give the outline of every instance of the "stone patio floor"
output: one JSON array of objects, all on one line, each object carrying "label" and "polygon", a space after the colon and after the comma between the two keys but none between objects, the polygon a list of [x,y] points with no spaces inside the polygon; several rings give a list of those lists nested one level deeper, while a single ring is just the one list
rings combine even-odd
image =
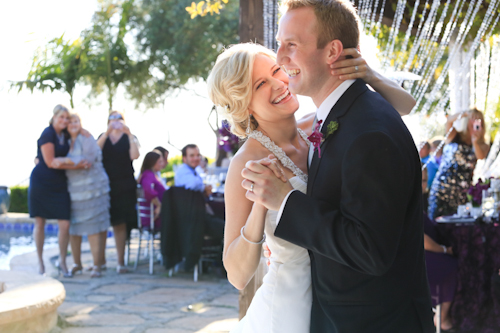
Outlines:
[{"label": "stone patio floor", "polygon": [[[59,315],[58,326],[50,333],[96,333],[105,332],[128,333],[150,333],[163,332],[178,333],[197,332],[202,333],[228,332],[238,322],[238,291],[228,283],[227,279],[220,279],[211,273],[200,276],[198,282],[194,282],[192,274],[179,273],[169,278],[166,269],[159,264],[154,265],[154,275],[149,275],[147,260],[142,260],[136,272],[130,264],[130,274],[116,274],[116,253],[112,238],[108,238],[106,254],[108,268],[101,278],[90,278],[90,272],[84,271],[83,274],[68,278],[59,277],[57,271],[53,265],[57,257],[58,249],[48,249],[44,253],[47,275],[58,279],[63,283],[66,290],[66,299],[58,310]],[[14,258],[11,262],[11,269],[36,271],[36,257],[34,252]],[[84,267],[90,266],[92,262],[88,244],[84,243],[82,249],[82,260]],[[72,258],[68,256],[68,267],[72,266]],[[132,258],[135,258],[135,250],[132,250]]]}]

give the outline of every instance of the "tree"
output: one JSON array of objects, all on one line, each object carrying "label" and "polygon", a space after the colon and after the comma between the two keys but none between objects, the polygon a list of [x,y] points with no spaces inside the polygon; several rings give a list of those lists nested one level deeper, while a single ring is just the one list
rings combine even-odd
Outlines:
[{"label": "tree", "polygon": [[191,20],[185,10],[188,0],[142,0],[136,1],[130,19],[131,27],[138,45],[138,51],[142,56],[134,68],[131,79],[134,83],[128,85],[127,90],[132,98],[149,106],[159,105],[164,99],[166,94],[186,84],[190,78],[205,80],[214,63],[224,46],[238,42],[238,14],[239,3],[235,1],[230,2],[221,14],[217,15],[201,17],[196,20]]},{"label": "tree", "polygon": [[125,84],[129,78],[129,73],[132,69],[134,64],[128,56],[127,46],[124,40],[129,28],[128,24],[131,10],[133,5],[133,0],[126,1],[122,3],[100,0],[99,2],[100,8],[95,13],[92,20],[92,27],[86,30],[82,33],[86,59],[85,63],[84,74],[85,79],[92,86],[91,95],[96,96],[103,92],[105,87],[108,95],[108,99],[109,109],[112,110],[113,104],[113,99],[120,84]]},{"label": "tree", "polygon": [[63,36],[52,40],[44,47],[38,49],[33,58],[32,67],[25,81],[12,82],[12,87],[18,87],[20,92],[25,87],[31,90],[37,89],[43,92],[48,89],[51,91],[58,90],[64,91],[69,94],[71,107],[74,108],[73,95],[76,84],[80,79],[82,75],[82,58],[83,48],[81,38],[74,41],[65,41]]}]

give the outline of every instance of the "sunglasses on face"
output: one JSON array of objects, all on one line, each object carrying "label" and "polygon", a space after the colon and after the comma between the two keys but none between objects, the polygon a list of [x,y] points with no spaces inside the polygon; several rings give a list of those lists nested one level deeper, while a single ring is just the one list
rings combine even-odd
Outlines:
[{"label": "sunglasses on face", "polygon": [[112,114],[114,115],[110,115],[108,119],[109,120],[114,120],[123,119],[121,115],[117,114]]}]

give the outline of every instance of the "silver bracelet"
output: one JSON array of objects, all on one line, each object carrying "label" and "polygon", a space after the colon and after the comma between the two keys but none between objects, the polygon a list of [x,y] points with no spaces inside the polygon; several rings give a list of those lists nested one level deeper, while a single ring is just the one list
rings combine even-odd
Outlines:
[{"label": "silver bracelet", "polygon": [[245,227],[246,226],[243,226],[240,231],[240,233],[243,239],[247,242],[251,244],[259,245],[263,243],[264,242],[266,238],[265,233],[263,236],[262,240],[258,242],[254,242],[249,240],[244,236],[244,232],[243,231]]},{"label": "silver bracelet", "polygon": [[447,252],[447,248],[443,245],[440,246],[443,248],[443,253],[446,254]]}]

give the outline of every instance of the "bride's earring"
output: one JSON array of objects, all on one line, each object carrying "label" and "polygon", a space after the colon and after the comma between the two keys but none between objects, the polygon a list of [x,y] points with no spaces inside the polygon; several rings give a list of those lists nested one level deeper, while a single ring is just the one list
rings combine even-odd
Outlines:
[{"label": "bride's earring", "polygon": [[251,115],[249,115],[248,120],[248,122],[246,131],[247,137],[250,134],[251,130]]}]

